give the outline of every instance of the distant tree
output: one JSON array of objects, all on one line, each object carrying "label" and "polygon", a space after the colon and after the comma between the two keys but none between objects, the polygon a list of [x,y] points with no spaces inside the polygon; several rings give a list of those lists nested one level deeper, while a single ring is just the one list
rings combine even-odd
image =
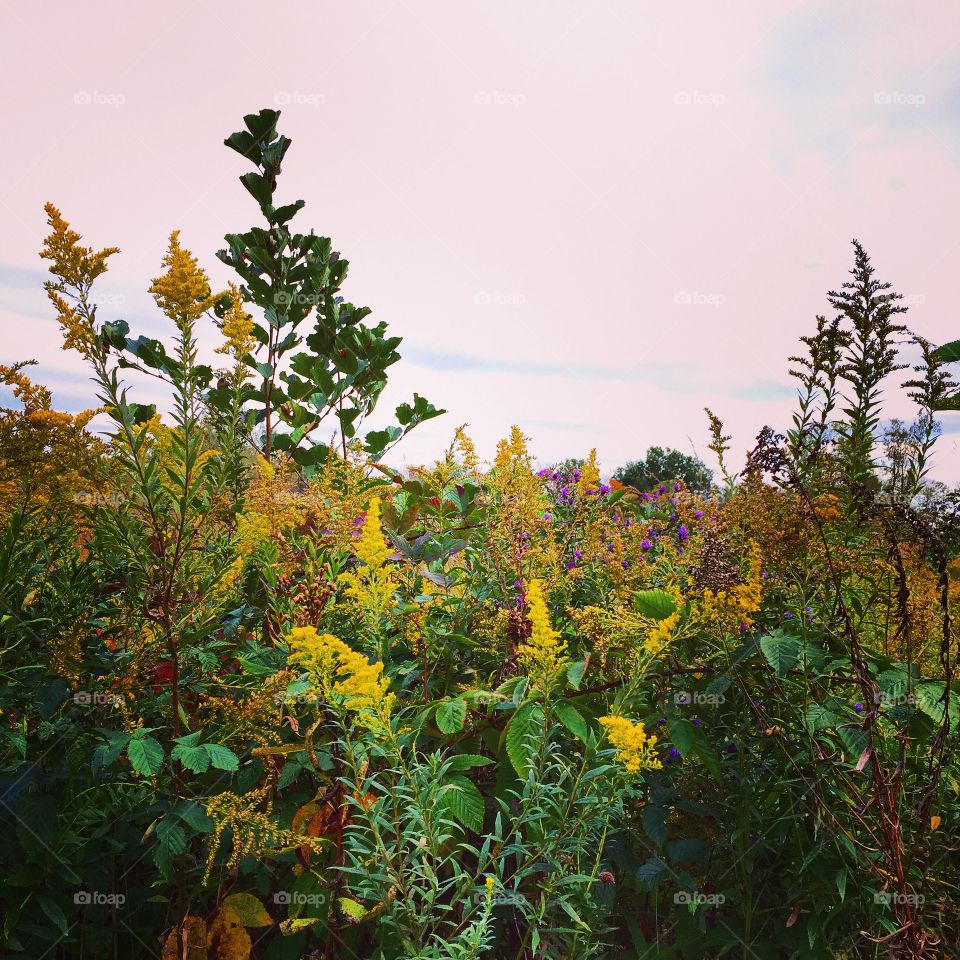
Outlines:
[{"label": "distant tree", "polygon": [[686,454],[675,449],[655,446],[649,448],[644,459],[630,462],[616,470],[613,476],[619,482],[642,489],[647,489],[661,483],[683,481],[690,490],[700,493],[709,493],[713,486],[713,473],[702,460],[695,456]]}]

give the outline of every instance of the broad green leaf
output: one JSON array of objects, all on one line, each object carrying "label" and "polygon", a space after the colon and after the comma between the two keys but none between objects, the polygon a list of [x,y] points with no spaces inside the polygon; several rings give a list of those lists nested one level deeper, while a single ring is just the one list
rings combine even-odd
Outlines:
[{"label": "broad green leaf", "polygon": [[134,770],[142,776],[154,776],[159,770],[163,761],[163,748],[154,738],[147,736],[130,739],[127,748],[128,757]]},{"label": "broad green leaf", "polygon": [[638,591],[634,598],[635,606],[643,616],[659,621],[671,616],[676,610],[676,603],[672,595],[660,589]]},{"label": "broad green leaf", "polygon": [[443,800],[454,817],[467,828],[475,832],[481,832],[483,824],[484,805],[482,796],[476,786],[466,776],[456,775],[448,778],[447,784],[449,788],[442,794]]},{"label": "broad green leaf", "polygon": [[463,771],[477,767],[492,764],[492,760],[483,756],[472,754],[460,754],[449,758],[449,769],[452,771]]},{"label": "broad green leaf", "polygon": [[239,766],[239,760],[236,754],[228,748],[220,744],[204,744],[203,747],[208,754],[212,765],[218,769],[226,771],[236,771]]},{"label": "broad green leaf", "polygon": [[437,708],[436,713],[437,726],[444,734],[452,734],[461,730],[465,722],[467,710],[467,706],[464,700],[458,698],[441,703]]},{"label": "broad green leaf", "polygon": [[530,760],[537,747],[539,739],[543,734],[543,713],[539,704],[529,703],[517,710],[506,729],[505,743],[508,756],[513,767],[521,778],[526,778]]},{"label": "broad green leaf", "polygon": [[785,676],[797,661],[800,649],[800,639],[796,636],[785,633],[781,630],[775,630],[771,634],[760,637],[760,647],[765,657],[778,676]]},{"label": "broad green leaf", "polygon": [[575,736],[586,743],[590,735],[589,725],[577,709],[567,702],[561,700],[554,704],[554,712],[562,724]]}]

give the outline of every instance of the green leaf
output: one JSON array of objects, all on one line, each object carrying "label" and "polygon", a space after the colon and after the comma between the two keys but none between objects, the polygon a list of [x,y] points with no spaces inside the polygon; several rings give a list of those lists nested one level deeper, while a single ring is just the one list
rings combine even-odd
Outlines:
[{"label": "green leaf", "polygon": [[459,754],[448,759],[449,770],[454,771],[463,771],[477,767],[492,764],[492,760],[483,756],[472,754]]},{"label": "green leaf", "polygon": [[337,900],[338,907],[347,918],[353,920],[360,920],[366,915],[367,911],[359,902],[350,898],[342,897]]},{"label": "green leaf", "polygon": [[439,729],[446,734],[454,734],[463,728],[465,722],[467,710],[466,702],[459,698],[442,702],[436,710],[436,719]]},{"label": "green leaf", "polygon": [[671,616],[676,610],[676,603],[673,597],[665,591],[660,589],[638,591],[634,598],[635,606],[643,616],[659,621]]},{"label": "green leaf", "polygon": [[518,775],[526,779],[527,769],[538,742],[543,733],[543,712],[538,704],[531,703],[525,705],[516,711],[506,729],[505,740],[506,750],[511,763]]},{"label": "green leaf", "polygon": [[187,769],[195,773],[203,773],[210,767],[210,756],[202,746],[190,746],[179,743],[171,750],[171,758],[178,761]]},{"label": "green leaf", "polygon": [[668,843],[668,850],[671,862],[675,865],[702,861],[706,859],[710,851],[709,845],[700,838],[685,838]]},{"label": "green leaf", "polygon": [[937,348],[932,354],[935,359],[945,363],[950,363],[960,361],[960,340],[956,340],[945,344]]},{"label": "green leaf", "polygon": [[648,805],[643,808],[642,815],[642,822],[644,830],[648,837],[661,849],[666,842],[668,835],[666,824],[667,810],[658,806]]},{"label": "green leaf", "polygon": [[239,766],[239,760],[236,754],[228,748],[219,744],[204,744],[203,748],[208,753],[211,763],[215,768],[226,771],[236,771]]},{"label": "green leaf", "polygon": [[694,744],[696,736],[696,729],[690,721],[684,718],[674,718],[669,720],[668,727],[671,741],[685,758],[688,755]]},{"label": "green leaf", "polygon": [[456,775],[448,779],[447,784],[448,788],[442,796],[453,816],[468,829],[478,833],[482,830],[484,809],[483,799],[477,787],[467,777]]},{"label": "green leaf", "polygon": [[183,853],[186,848],[186,836],[180,824],[170,816],[163,818],[157,825],[156,832],[158,839],[166,854],[173,856]]},{"label": "green leaf", "polygon": [[590,735],[589,725],[577,709],[565,701],[558,701],[554,706],[554,712],[563,725],[575,736],[586,743]]},{"label": "green leaf", "polygon": [[38,901],[45,915],[53,922],[64,937],[69,936],[69,925],[61,907],[53,900],[49,897],[44,895],[38,895]]},{"label": "green leaf", "polygon": [[781,630],[777,630],[760,638],[760,647],[765,657],[778,676],[784,676],[796,663],[800,650],[800,639],[796,636],[785,633]]},{"label": "green leaf", "polygon": [[163,748],[153,737],[145,736],[130,740],[127,749],[128,757],[134,770],[142,776],[154,776],[159,770],[163,761]]},{"label": "green leaf", "polygon": [[807,705],[805,712],[805,719],[808,732],[811,734],[816,731],[836,726],[837,721],[837,716],[821,704],[817,703],[812,703]]},{"label": "green leaf", "polygon": [[586,660],[574,661],[568,665],[566,673],[569,684],[575,689],[579,689],[586,666]]},{"label": "green leaf", "polygon": [[659,858],[651,858],[639,867],[636,872],[635,877],[637,885],[643,889],[649,891],[653,890],[663,880],[666,870],[666,866],[663,860]]}]

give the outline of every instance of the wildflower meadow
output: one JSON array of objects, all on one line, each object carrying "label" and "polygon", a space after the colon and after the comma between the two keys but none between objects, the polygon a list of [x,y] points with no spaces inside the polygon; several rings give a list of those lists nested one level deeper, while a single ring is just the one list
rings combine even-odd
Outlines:
[{"label": "wildflower meadow", "polygon": [[[430,400],[430,378],[391,410],[379,401],[404,352],[400,337],[362,306],[334,241],[304,226],[313,211],[284,191],[283,161],[295,152],[277,109],[260,109],[224,142],[247,166],[237,185],[253,225],[227,234],[221,251],[197,250],[176,230],[143,282],[168,333],[158,339],[97,315],[102,277],[122,253],[50,201],[42,211],[48,311],[91,379],[87,412],[61,412],[24,358],[0,369],[11,402],[0,411],[0,937],[4,956],[56,960],[143,956],[174,960],[467,960],[948,958],[960,951],[960,786],[957,616],[960,612],[960,493],[929,476],[942,424],[960,416],[950,365],[960,361],[960,343],[931,344],[859,241],[801,342],[783,345],[796,396],[792,421],[775,429],[757,422],[745,463],[732,457],[721,397],[690,430],[707,439],[707,460],[658,447],[633,464],[602,464],[588,443],[557,464],[536,458],[536,437],[507,422],[492,460]],[[429,421],[447,431],[447,451],[419,467],[399,460],[405,437]],[[884,404],[904,393],[915,417],[892,420]],[[164,391],[163,406],[137,396],[144,377]],[[214,256],[233,279],[217,290],[208,271]],[[211,330],[220,343],[212,354],[197,344]]]}]

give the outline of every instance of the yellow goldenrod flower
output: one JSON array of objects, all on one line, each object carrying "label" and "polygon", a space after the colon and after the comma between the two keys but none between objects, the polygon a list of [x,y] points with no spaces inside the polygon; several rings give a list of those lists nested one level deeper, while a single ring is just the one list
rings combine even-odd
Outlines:
[{"label": "yellow goldenrod flower", "polygon": [[331,634],[319,634],[313,626],[295,627],[288,636],[291,652],[289,658],[290,664],[301,666],[308,674],[312,692],[330,701],[336,698],[342,699],[344,708],[358,714],[358,719],[367,725],[379,725],[388,722],[394,698],[389,692],[389,680],[384,676],[382,663],[372,662]]},{"label": "yellow goldenrod flower", "polygon": [[662,769],[662,764],[654,750],[658,739],[655,735],[647,735],[642,722],[634,722],[622,716],[616,715],[609,715],[601,718],[599,722],[603,727],[610,742],[617,751],[617,759],[629,773],[636,773],[646,769]]},{"label": "yellow goldenrod flower", "polygon": [[364,564],[355,571],[342,574],[340,578],[346,585],[346,594],[356,600],[370,623],[375,629],[379,628],[380,620],[386,611],[397,586],[397,582],[392,576],[387,561],[394,551],[382,532],[379,497],[372,497],[368,508],[359,539],[352,547],[353,553]]},{"label": "yellow goldenrod flower", "polygon": [[181,327],[196,320],[224,296],[223,292],[212,294],[207,274],[199,265],[195,257],[179,244],[179,231],[173,231],[170,236],[167,252],[162,262],[167,272],[154,279],[149,290],[161,310]]},{"label": "yellow goldenrod flower", "polygon": [[540,689],[547,689],[554,675],[566,662],[566,643],[560,639],[560,633],[551,627],[541,580],[534,580],[529,584],[526,595],[528,609],[527,616],[532,628],[530,637],[518,646],[518,661],[525,668],[532,683]]},{"label": "yellow goldenrod flower", "polygon": [[660,652],[673,640],[675,631],[680,619],[680,613],[678,611],[657,622],[655,626],[648,632],[644,644],[646,651],[655,657]]}]

